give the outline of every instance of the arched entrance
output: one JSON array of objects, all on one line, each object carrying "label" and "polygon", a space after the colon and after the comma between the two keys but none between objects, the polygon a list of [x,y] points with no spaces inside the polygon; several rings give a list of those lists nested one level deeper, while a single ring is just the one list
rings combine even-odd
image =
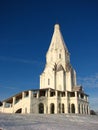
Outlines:
[{"label": "arched entrance", "polygon": [[22,108],[21,108],[19,109],[14,113],[22,113]]},{"label": "arched entrance", "polygon": [[71,104],[71,112],[74,113],[75,113],[75,105],[73,104]]},{"label": "arched entrance", "polygon": [[40,114],[44,113],[44,105],[45,104],[41,103],[39,105],[39,112]]},{"label": "arched entrance", "polygon": [[50,106],[50,113],[53,114],[54,114],[54,110],[55,108],[53,103],[51,103]]},{"label": "arched entrance", "polygon": [[65,113],[64,108],[64,104],[62,104],[62,113]]}]

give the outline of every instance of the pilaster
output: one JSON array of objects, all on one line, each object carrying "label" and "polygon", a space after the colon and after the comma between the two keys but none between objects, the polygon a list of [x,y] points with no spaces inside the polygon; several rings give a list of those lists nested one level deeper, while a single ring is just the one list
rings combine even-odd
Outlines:
[{"label": "pilaster", "polygon": [[13,107],[15,105],[16,101],[16,97],[13,97]]},{"label": "pilaster", "polygon": [[50,97],[50,88],[48,91],[48,97]]},{"label": "pilaster", "polygon": [[32,97],[32,92],[33,91],[29,90],[29,97]]},{"label": "pilaster", "polygon": [[22,92],[22,100],[25,96],[25,92]]},{"label": "pilaster", "polygon": [[65,113],[68,113],[68,103],[69,105],[68,96],[68,92],[66,90],[65,95],[66,93],[66,98],[65,109]]},{"label": "pilaster", "polygon": [[77,91],[75,91],[75,96],[76,100],[75,105],[75,113],[78,114],[79,113],[78,106],[78,98]]},{"label": "pilaster", "polygon": [[59,113],[58,112],[58,104],[56,99],[55,108],[55,114]]}]

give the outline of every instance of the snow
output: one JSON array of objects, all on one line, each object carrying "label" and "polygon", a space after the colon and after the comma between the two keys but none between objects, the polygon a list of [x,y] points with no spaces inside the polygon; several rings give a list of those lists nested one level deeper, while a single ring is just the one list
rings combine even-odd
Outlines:
[{"label": "snow", "polygon": [[71,115],[61,114],[49,114],[51,115],[45,114],[29,114],[25,115],[21,114],[4,114],[0,113],[0,129],[3,130],[98,130],[98,116],[94,116],[88,115],[85,116],[81,115],[77,115],[69,114]]}]

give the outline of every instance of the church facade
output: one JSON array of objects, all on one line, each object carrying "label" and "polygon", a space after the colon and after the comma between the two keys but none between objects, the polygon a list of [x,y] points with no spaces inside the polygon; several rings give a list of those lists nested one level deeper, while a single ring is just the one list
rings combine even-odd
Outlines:
[{"label": "church facade", "polygon": [[17,94],[9,98],[4,100],[3,103],[2,107],[0,107],[0,111],[2,112],[9,113],[36,113],[51,114],[66,113],[85,114],[89,114],[90,112],[89,107],[88,96],[84,91],[82,87],[82,86],[77,85],[76,78],[76,73],[70,62],[70,55],[60,30],[60,27],[57,23],[54,27],[54,31],[49,48],[46,54],[46,62],[45,67],[41,75],[40,76],[40,89],[24,91]]}]

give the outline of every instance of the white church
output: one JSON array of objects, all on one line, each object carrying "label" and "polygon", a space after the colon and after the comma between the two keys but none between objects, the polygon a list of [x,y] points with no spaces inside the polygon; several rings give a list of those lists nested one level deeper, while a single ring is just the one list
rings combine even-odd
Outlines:
[{"label": "white church", "polygon": [[46,54],[46,62],[45,67],[41,75],[40,76],[40,89],[30,90],[21,92],[9,98],[2,101],[4,103],[3,104],[0,108],[0,112],[7,113],[21,113],[23,114],[30,113],[39,114],[37,113],[50,114],[55,114],[62,113],[69,114],[67,113],[82,114],[90,114],[88,98],[88,96],[84,91],[82,87],[82,86],[77,85],[76,78],[76,73],[70,62],[70,55],[65,43],[62,35],[60,29],[60,27],[57,23],[54,27],[54,31],[50,45],[48,50]]}]

